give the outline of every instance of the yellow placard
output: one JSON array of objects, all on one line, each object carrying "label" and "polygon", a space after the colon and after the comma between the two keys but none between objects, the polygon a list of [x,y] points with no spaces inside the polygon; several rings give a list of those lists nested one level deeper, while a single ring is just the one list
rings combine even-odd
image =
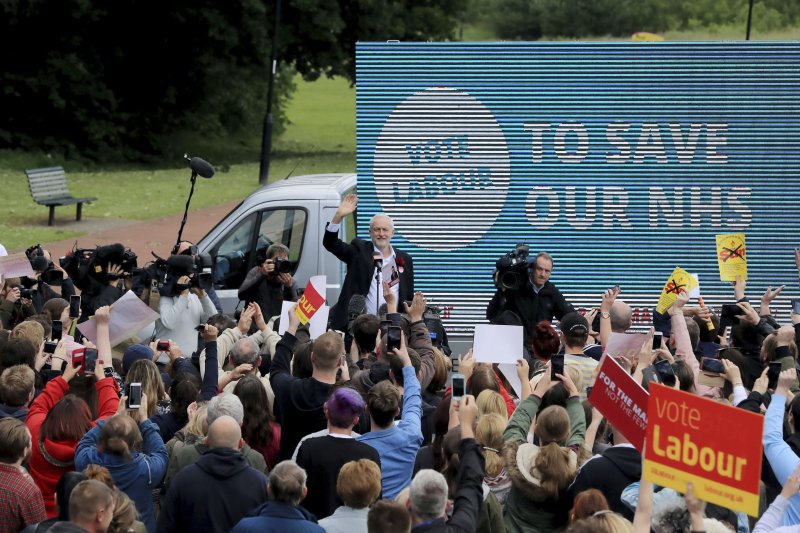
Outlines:
[{"label": "yellow placard", "polygon": [[677,470],[668,466],[662,465],[654,461],[645,459],[644,463],[643,478],[664,487],[668,487],[683,493],[686,493],[688,481],[693,484],[694,495],[699,499],[742,512],[752,516],[759,516],[759,494],[741,490],[698,476]]},{"label": "yellow placard", "polygon": [[663,314],[675,301],[679,293],[684,292],[689,293],[698,286],[698,282],[690,273],[679,267],[675,268],[667,281],[663,289],[656,308],[657,312]]},{"label": "yellow placard", "polygon": [[720,234],[716,235],[716,249],[721,281],[735,281],[738,274],[743,280],[747,280],[747,267],[745,237],[745,233],[738,233],[736,234]]}]

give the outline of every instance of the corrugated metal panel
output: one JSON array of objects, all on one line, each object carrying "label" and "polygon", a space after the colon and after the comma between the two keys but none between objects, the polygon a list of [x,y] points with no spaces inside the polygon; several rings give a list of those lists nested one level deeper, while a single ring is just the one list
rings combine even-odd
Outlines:
[{"label": "corrugated metal panel", "polygon": [[[360,43],[357,48],[357,168],[359,183],[359,234],[366,234],[370,215],[385,211],[396,220],[396,243],[415,257],[416,286],[449,309],[448,328],[463,333],[483,319],[485,306],[494,290],[491,277],[496,259],[522,241],[534,252],[546,249],[556,260],[552,279],[577,307],[597,305],[601,291],[618,283],[626,300],[643,310],[654,306],[666,278],[676,265],[699,275],[705,300],[714,305],[730,300],[731,286],[718,280],[714,234],[746,231],[751,294],[756,300],[767,285],[794,284],[798,278],[792,249],[800,243],[800,211],[796,202],[800,173],[800,47],[799,43]],[[788,298],[781,298],[778,306],[787,318]]]}]

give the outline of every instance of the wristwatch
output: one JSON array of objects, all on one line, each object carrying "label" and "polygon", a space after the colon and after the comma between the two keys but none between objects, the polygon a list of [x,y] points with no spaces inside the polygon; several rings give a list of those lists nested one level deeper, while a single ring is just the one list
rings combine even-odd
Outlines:
[{"label": "wristwatch", "polygon": [[610,318],[610,313],[608,312],[600,312],[601,318],[606,319]]}]

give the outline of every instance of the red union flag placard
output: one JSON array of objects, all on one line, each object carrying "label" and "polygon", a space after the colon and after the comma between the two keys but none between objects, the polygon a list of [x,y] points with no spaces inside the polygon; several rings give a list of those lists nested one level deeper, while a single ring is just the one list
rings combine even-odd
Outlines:
[{"label": "red union flag placard", "polygon": [[642,450],[647,426],[648,394],[613,358],[606,354],[602,358],[598,374],[589,397],[590,403],[599,410],[608,421],[624,435],[637,450]]},{"label": "red union flag placard", "polygon": [[322,307],[325,302],[325,296],[326,276],[312,276],[309,281],[302,296],[298,302],[295,313],[302,324],[307,324],[316,311]]},{"label": "red union flag placard", "polygon": [[688,482],[692,482],[695,496],[703,500],[754,516],[758,516],[759,490],[762,455],[763,416],[657,384],[651,384],[648,411],[648,421],[643,478],[658,484],[685,493]]}]

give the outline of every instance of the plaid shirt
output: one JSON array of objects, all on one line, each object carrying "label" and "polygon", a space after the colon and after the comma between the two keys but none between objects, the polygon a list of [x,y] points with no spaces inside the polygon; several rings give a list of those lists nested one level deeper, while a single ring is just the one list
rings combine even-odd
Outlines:
[{"label": "plaid shirt", "polygon": [[16,533],[25,528],[27,525],[43,521],[47,519],[41,492],[29,475],[22,468],[0,462],[0,533]]}]

